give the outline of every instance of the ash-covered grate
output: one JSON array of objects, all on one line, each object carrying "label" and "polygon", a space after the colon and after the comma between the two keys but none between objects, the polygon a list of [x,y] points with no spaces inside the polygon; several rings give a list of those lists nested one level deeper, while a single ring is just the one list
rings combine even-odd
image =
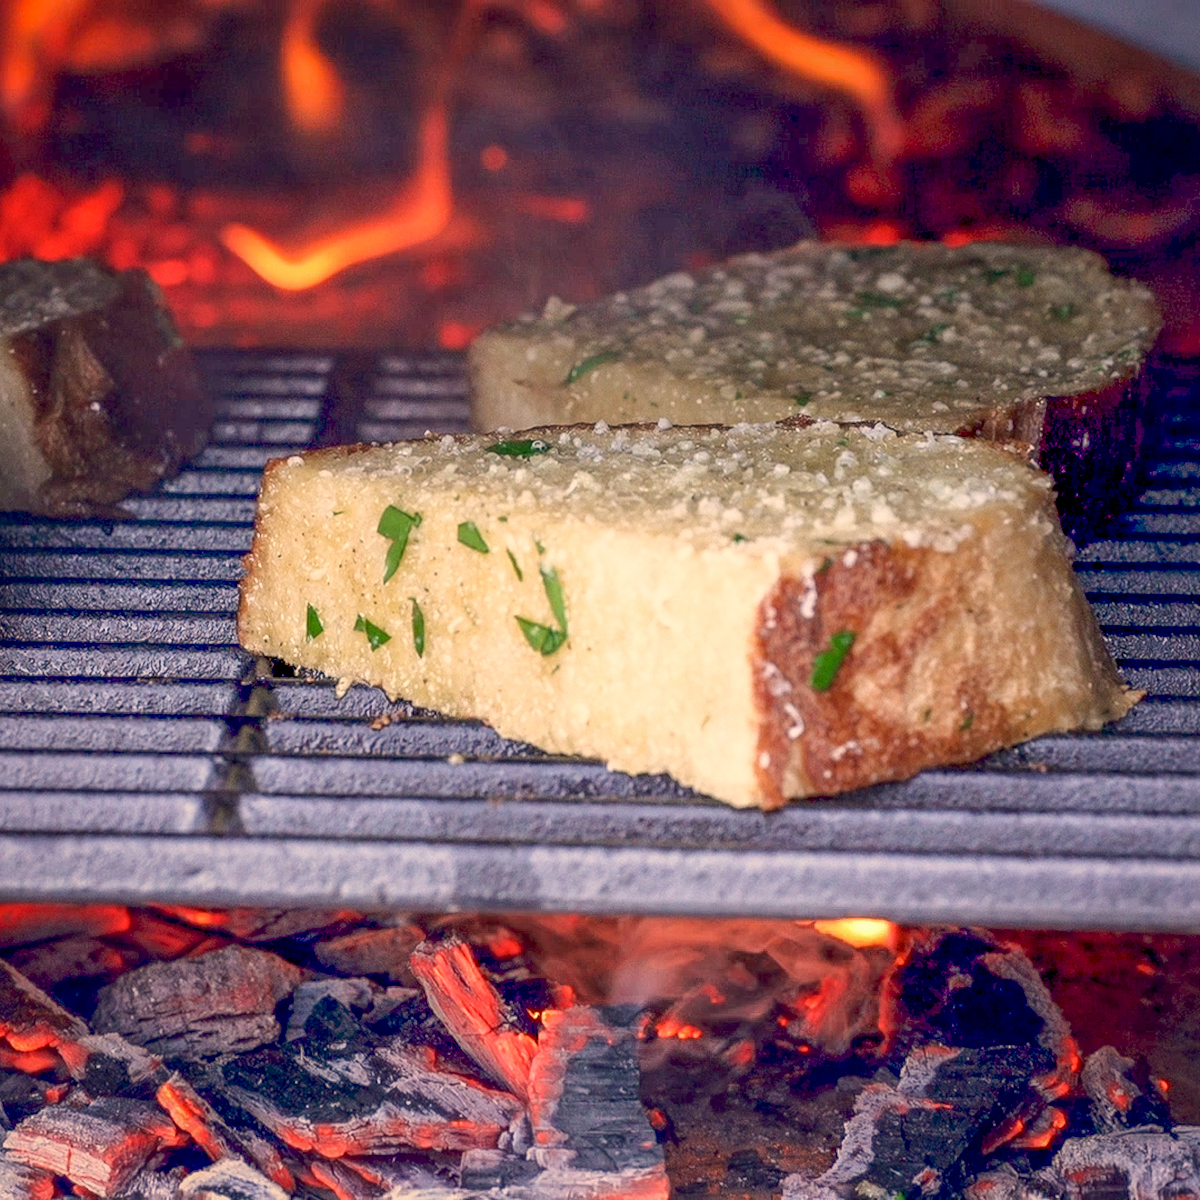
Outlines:
[{"label": "ash-covered grate", "polygon": [[210,904],[317,904],[827,916],[868,913],[915,923],[1178,929],[1200,928],[1200,415],[1200,368],[1189,362],[1161,368],[1147,485],[1132,513],[1081,553],[1077,566],[1125,674],[1150,697],[1117,727],[1097,735],[1046,737],[965,770],[943,770],[829,801],[798,803],[775,815],[735,811],[660,778],[633,778],[503,740],[481,724],[437,720],[362,687],[337,700],[331,682],[287,679],[236,647],[234,624],[241,554],[248,548],[260,470],[268,458],[332,441],[392,439],[467,428],[466,391],[460,356],[227,352],[201,359],[220,404],[211,445],[189,469],[154,495],[129,502],[133,521],[58,522],[11,514],[0,519],[0,895],[11,898],[158,900]]}]

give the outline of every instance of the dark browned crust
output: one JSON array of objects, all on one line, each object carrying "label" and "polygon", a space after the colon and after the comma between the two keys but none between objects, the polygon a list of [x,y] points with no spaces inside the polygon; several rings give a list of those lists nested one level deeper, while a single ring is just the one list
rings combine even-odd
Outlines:
[{"label": "dark browned crust", "polygon": [[[986,673],[968,674],[939,699],[943,719],[919,722],[888,721],[856,704],[851,684],[856,675],[873,679],[880,689],[900,691],[918,653],[948,614],[972,603],[965,590],[956,590],[952,571],[923,601],[915,601],[919,579],[937,552],[874,541],[832,551],[839,557],[814,576],[815,600],[805,579],[783,576],[760,605],[755,651],[755,704],[761,716],[756,770],[766,809],[778,808],[797,793],[830,795],[880,782],[908,778],[927,766],[970,762],[1020,737],[1009,715],[990,697]],[[815,691],[811,683],[815,657],[828,649],[832,636],[844,630],[859,635],[827,691]],[[876,612],[916,602],[921,606],[902,622],[903,639],[888,629],[862,638]]]},{"label": "dark browned crust", "polygon": [[1151,371],[1146,367],[1099,390],[1067,396],[1045,397],[997,410],[957,432],[964,436],[982,437],[1001,444],[1016,442],[1035,447],[1034,460],[1055,479],[1057,505],[1064,530],[1080,544],[1095,536],[1132,501],[1137,486],[1139,458],[1144,437]]},{"label": "dark browned crust", "polygon": [[[174,329],[158,289],[143,271],[129,271],[116,276],[104,272],[108,287],[95,289],[94,300],[61,317],[11,335],[10,349],[28,383],[35,410],[34,434],[39,448],[53,474],[41,490],[40,505],[49,515],[66,516],[109,514],[126,494],[148,490],[173,474],[206,443],[214,409],[187,348]],[[48,274],[46,287],[54,287],[57,278]],[[99,268],[89,262],[86,269],[99,275]]]}]

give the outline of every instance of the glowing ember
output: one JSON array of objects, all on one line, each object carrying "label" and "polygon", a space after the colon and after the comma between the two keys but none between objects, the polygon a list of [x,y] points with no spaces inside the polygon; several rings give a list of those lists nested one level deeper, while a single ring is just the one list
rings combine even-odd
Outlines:
[{"label": "glowing ember", "polygon": [[323,53],[316,39],[316,25],[325,0],[292,0],[281,38],[281,73],[285,100],[291,120],[303,132],[316,135],[332,133],[344,119],[345,89],[335,67]]}]

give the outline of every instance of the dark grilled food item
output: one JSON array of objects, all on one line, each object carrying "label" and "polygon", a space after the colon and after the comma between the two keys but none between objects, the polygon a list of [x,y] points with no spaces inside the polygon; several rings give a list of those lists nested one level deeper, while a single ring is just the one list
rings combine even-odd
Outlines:
[{"label": "dark grilled food item", "polygon": [[177,472],[182,462],[203,448],[212,419],[212,408],[188,349],[176,330],[156,285],[142,270],[115,273],[88,259],[48,262],[26,259],[0,265],[0,510],[23,510],[58,516],[112,515],[125,495],[149,489]]}]

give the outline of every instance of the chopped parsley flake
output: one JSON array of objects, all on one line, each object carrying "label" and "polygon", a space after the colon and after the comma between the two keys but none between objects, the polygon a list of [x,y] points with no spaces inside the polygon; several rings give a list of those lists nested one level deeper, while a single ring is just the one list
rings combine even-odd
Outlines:
[{"label": "chopped parsley flake", "polygon": [[412,610],[411,621],[413,642],[414,648],[419,657],[423,657],[426,643],[425,634],[425,622],[423,612],[417,600],[411,597]]},{"label": "chopped parsley flake", "polygon": [[528,644],[536,651],[544,656],[549,656],[556,652],[565,642],[566,634],[560,630],[554,629],[520,616],[515,617]]},{"label": "chopped parsley flake", "polygon": [[365,618],[360,614],[355,622],[354,630],[365,634],[373,652],[392,639],[391,635]]},{"label": "chopped parsley flake", "polygon": [[959,726],[959,732],[964,732],[968,730],[972,727],[974,720],[974,713],[968,710]]},{"label": "chopped parsley flake", "polygon": [[811,391],[800,390],[793,394],[792,398],[795,404],[799,407],[803,407],[811,402],[813,395]]},{"label": "chopped parsley flake", "polygon": [[485,448],[486,452],[490,452],[502,456],[509,457],[526,458],[547,453],[552,449],[549,443],[540,439],[514,439],[501,441]]},{"label": "chopped parsley flake", "polygon": [[829,649],[815,656],[810,681],[812,689],[819,692],[829,691],[841,666],[856,638],[855,631],[843,630],[831,635]]},{"label": "chopped parsley flake", "polygon": [[989,283],[995,283],[1009,274],[1009,268],[985,268],[984,273]]},{"label": "chopped parsley flake", "polygon": [[604,364],[620,357],[620,353],[616,351],[600,352],[588,357],[571,367],[564,381],[564,385],[569,385],[575,382],[580,378]]},{"label": "chopped parsley flake", "polygon": [[1036,279],[1036,272],[1032,269],[1028,267],[1019,267],[1016,272],[1016,281],[1019,286],[1024,288],[1032,286]]},{"label": "chopped parsley flake", "polygon": [[744,543],[748,541],[747,537],[741,533],[734,533],[731,540],[735,543]]},{"label": "chopped parsley flake", "polygon": [[1051,315],[1057,320],[1065,323],[1071,320],[1076,314],[1078,310],[1074,304],[1070,303],[1063,304],[1051,307]]},{"label": "chopped parsley flake", "polygon": [[474,522],[466,521],[459,524],[457,528],[457,538],[458,542],[478,552],[485,554],[489,553],[489,547]]},{"label": "chopped parsley flake", "polygon": [[858,303],[863,309],[874,308],[889,308],[898,309],[904,306],[905,301],[900,298],[873,291],[858,292],[857,299]]},{"label": "chopped parsley flake", "polygon": [[410,514],[390,505],[384,511],[377,528],[378,533],[393,542],[386,556],[383,582],[387,583],[395,573],[403,558],[411,531],[422,523],[421,513]]},{"label": "chopped parsley flake", "polygon": [[310,641],[322,635],[324,627],[317,611],[311,603],[307,605],[306,624],[306,640]]},{"label": "chopped parsley flake", "polygon": [[552,655],[567,641],[568,633],[564,597],[560,581],[554,568],[541,565],[539,569],[550,608],[558,623],[557,629],[520,616],[515,618],[528,644],[536,651],[544,656]]},{"label": "chopped parsley flake", "polygon": [[507,554],[513,569],[519,581],[523,582],[524,577],[521,569],[513,552],[509,549]]},{"label": "chopped parsley flake", "polygon": [[933,344],[939,341],[942,335],[949,327],[949,323],[937,323],[924,333],[918,336],[915,341]]}]

